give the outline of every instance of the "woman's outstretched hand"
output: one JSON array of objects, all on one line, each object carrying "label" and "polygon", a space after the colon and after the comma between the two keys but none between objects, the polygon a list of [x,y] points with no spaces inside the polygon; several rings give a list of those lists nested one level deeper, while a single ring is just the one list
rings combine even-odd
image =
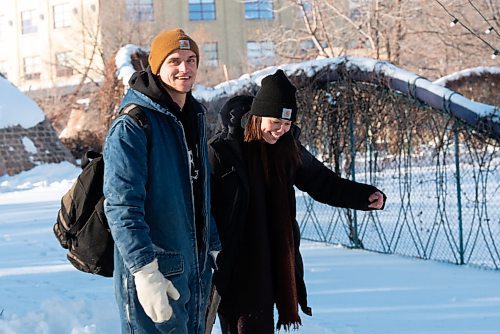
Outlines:
[{"label": "woman's outstretched hand", "polygon": [[381,209],[384,205],[384,197],[382,193],[378,191],[375,192],[369,196],[368,200],[370,204],[367,206],[370,208],[377,209]]}]

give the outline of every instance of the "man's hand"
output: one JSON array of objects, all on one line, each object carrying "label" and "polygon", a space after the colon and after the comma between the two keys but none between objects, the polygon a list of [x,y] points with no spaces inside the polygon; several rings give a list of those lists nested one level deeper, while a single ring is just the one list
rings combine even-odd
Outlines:
[{"label": "man's hand", "polygon": [[173,313],[172,308],[169,303],[169,297],[174,300],[179,300],[180,294],[171,281],[165,278],[158,268],[158,263],[156,259],[154,261],[144,266],[140,270],[133,274],[134,276],[138,299],[146,314],[151,318],[153,322],[159,323],[164,322],[170,319]]}]

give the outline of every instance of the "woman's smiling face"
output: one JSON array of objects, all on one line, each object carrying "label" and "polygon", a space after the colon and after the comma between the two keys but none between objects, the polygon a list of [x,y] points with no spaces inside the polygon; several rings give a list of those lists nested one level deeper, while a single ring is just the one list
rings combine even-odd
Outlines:
[{"label": "woman's smiling face", "polygon": [[286,120],[277,118],[269,117],[262,117],[261,126],[262,136],[265,142],[269,144],[275,144],[279,139],[284,134],[289,131],[292,123],[290,120]]}]

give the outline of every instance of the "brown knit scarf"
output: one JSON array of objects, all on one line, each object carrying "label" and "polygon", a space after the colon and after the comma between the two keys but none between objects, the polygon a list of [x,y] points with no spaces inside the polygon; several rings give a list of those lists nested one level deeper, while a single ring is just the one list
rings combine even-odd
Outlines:
[{"label": "brown knit scarf", "polygon": [[[296,287],[295,266],[295,250],[293,230],[292,226],[293,220],[290,200],[289,196],[291,184],[287,174],[291,171],[280,169],[275,162],[274,147],[266,144],[253,142],[246,144],[246,154],[248,166],[251,195],[251,201],[248,226],[253,230],[247,232],[247,238],[253,239],[251,255],[245,261],[249,267],[256,262],[261,263],[258,269],[246,273],[246,278],[262,282],[251,291],[239,292],[245,295],[246,305],[253,304],[255,308],[251,311],[252,317],[240,317],[238,333],[246,333],[243,327],[251,328],[253,320],[260,319],[259,324],[267,323],[273,317],[272,308],[268,308],[266,300],[277,307],[279,317],[276,327],[280,330],[282,326],[285,330],[297,329],[301,322],[298,312],[298,296]],[[271,279],[272,296],[262,296],[264,288],[269,279]],[[263,265],[270,262],[270,266]]]},{"label": "brown knit scarf", "polygon": [[293,230],[294,217],[292,217],[292,213],[289,195],[291,184],[290,178],[285,174],[291,170],[284,171],[275,166],[275,161],[272,157],[272,148],[270,151],[268,188],[269,196],[268,215],[270,228],[272,257],[273,261],[273,271],[275,295],[275,301],[279,317],[277,324],[277,330],[283,326],[285,330],[289,330],[290,328],[297,329],[301,322],[298,312],[298,296],[296,287],[295,264],[295,250]]}]

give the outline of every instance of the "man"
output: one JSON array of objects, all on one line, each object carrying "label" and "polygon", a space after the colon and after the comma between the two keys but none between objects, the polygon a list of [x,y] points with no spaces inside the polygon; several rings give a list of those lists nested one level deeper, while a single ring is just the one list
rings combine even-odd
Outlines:
[{"label": "man", "polygon": [[199,51],[196,43],[179,28],[159,33],[152,41],[148,68],[144,71],[136,72],[130,80],[130,88],[120,105],[122,109],[137,106],[147,118],[147,127],[141,126],[134,118],[123,115],[116,119],[107,136],[104,151],[105,168],[104,179],[105,211],[115,243],[115,263],[114,276],[115,294],[119,309],[123,333],[204,333],[205,311],[211,283],[211,266],[214,262],[209,253],[220,250],[220,244],[214,223],[210,216],[209,179],[204,110],[191,94],[199,62]]}]

